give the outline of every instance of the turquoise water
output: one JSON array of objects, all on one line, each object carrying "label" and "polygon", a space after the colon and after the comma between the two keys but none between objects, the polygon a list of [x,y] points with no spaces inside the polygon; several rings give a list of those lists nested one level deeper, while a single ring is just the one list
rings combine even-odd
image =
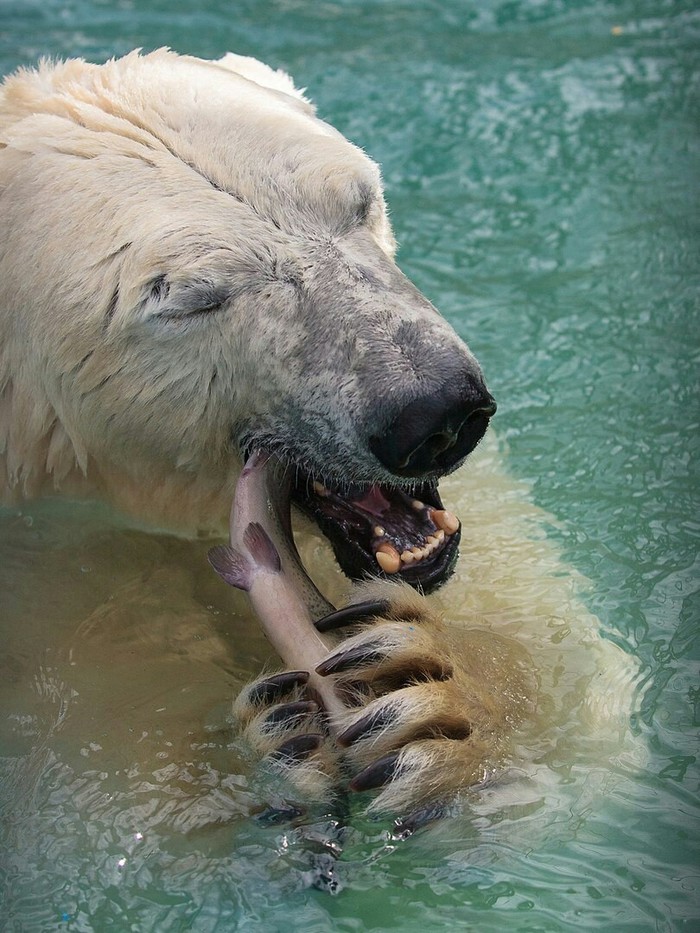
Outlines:
[{"label": "turquoise water", "polygon": [[[699,68],[700,13],[691,2],[568,2],[561,0],[274,2],[0,2],[0,73],[47,55],[104,59],[132,48],[164,45],[209,58],[232,48],[289,70],[317,103],[321,114],[381,162],[404,269],[463,334],[482,362],[499,405],[496,427],[512,474],[531,483],[534,501],[558,519],[547,531],[571,564],[593,582],[586,603],[640,662],[645,692],[633,726],[649,752],[642,766],[619,770],[614,793],[592,794],[601,773],[566,775],[539,818],[547,830],[531,840],[518,827],[530,815],[527,801],[515,802],[488,820],[466,814],[399,845],[388,839],[386,826],[356,817],[345,841],[344,890],[336,899],[303,886],[307,850],[296,834],[261,828],[244,816],[255,787],[230,765],[225,734],[227,697],[266,660],[247,608],[197,571],[184,579],[183,568],[203,561],[205,547],[125,529],[103,509],[52,504],[1,513],[0,554],[7,652],[2,683],[3,837],[0,926],[12,930],[367,930],[439,928],[485,930],[671,930],[699,928],[697,859],[698,655],[698,294]],[[171,648],[161,728],[147,728],[127,645],[109,625],[115,578],[132,599],[142,639],[139,662],[159,682],[158,636]],[[125,669],[107,719],[73,696],[90,696],[102,666]],[[164,768],[124,788],[137,732]],[[199,655],[184,657],[184,617],[195,629]],[[179,741],[194,763],[168,774]],[[138,840],[135,815],[163,831]],[[227,637],[237,648],[224,664],[216,658]],[[100,761],[100,749],[111,747],[111,768]],[[104,623],[102,640],[82,639]]]}]

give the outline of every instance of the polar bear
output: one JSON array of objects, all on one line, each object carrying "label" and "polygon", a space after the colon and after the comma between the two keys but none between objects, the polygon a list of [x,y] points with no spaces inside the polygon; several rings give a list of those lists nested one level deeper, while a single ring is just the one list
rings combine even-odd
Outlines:
[{"label": "polar bear", "polygon": [[[426,587],[444,578],[456,558],[458,532],[448,521],[443,541],[425,554],[429,527],[409,504],[416,498],[439,508],[436,480],[459,465],[482,437],[495,407],[475,358],[443,318],[397,269],[378,166],[322,120],[288,78],[255,61],[231,55],[210,63],[163,50],[145,56],[135,53],[101,66],[72,61],[19,72],[5,80],[0,99],[0,200],[3,233],[0,245],[0,485],[15,498],[55,491],[104,496],[141,520],[189,532],[222,529],[242,454],[256,445],[275,452],[298,472],[296,497],[319,519],[345,569],[355,576],[382,566]],[[365,521],[378,508],[396,528]],[[313,489],[333,490],[333,500]]]},{"label": "polar bear", "polygon": [[0,98],[0,329],[0,479],[5,501],[49,493],[102,496],[143,521],[192,533],[222,529],[243,456],[260,447],[295,470],[295,498],[329,536],[341,567],[352,577],[384,572],[427,590],[443,582],[454,566],[460,534],[458,519],[440,506],[437,481],[460,464],[481,439],[496,408],[476,360],[454,331],[398,269],[378,166],[314,113],[314,108],[287,76],[255,61],[230,54],[212,63],[162,50],[144,56],[136,52],[101,66],[73,60],[20,71],[4,81]]},{"label": "polar bear", "polygon": [[[323,120],[286,74],[232,53],[212,63],[162,50],[92,65],[78,59],[10,75],[0,89],[0,486],[4,503],[41,495],[102,496],[141,522],[190,534],[222,532],[243,460],[255,449],[263,449],[289,469],[295,502],[320,526],[347,576],[385,575],[428,592],[454,571],[461,530],[456,514],[443,508],[437,485],[479,445],[496,407],[473,353],[399,270],[377,165]],[[395,581],[373,626],[422,621],[428,634],[421,656],[445,661],[407,683],[384,685],[382,695],[422,683],[424,707],[440,696],[444,704],[487,711],[492,737],[532,699],[520,680],[523,647],[483,628],[460,643],[443,632],[441,620],[420,596],[410,596]],[[442,730],[428,722],[420,738],[438,742],[442,785],[475,779],[480,768],[465,771],[461,764],[477,715]],[[410,794],[383,794],[392,806],[424,799],[437,778],[426,775],[424,795],[418,770]],[[415,737],[384,722],[382,750],[391,755]],[[393,781],[393,763],[377,769],[369,752],[360,762],[371,770],[363,786]],[[368,652],[373,635],[355,635]],[[251,721],[249,692],[242,715]]]}]

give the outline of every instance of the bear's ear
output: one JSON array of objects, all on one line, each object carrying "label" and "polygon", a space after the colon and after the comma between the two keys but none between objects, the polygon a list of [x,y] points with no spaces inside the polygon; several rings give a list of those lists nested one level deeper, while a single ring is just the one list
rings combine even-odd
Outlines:
[{"label": "bear's ear", "polygon": [[215,60],[214,64],[233,72],[263,87],[284,93],[302,102],[310,112],[315,113],[315,108],[312,103],[304,94],[304,89],[297,89],[290,75],[280,69],[276,70],[252,57],[238,55],[229,52],[220,59]]}]

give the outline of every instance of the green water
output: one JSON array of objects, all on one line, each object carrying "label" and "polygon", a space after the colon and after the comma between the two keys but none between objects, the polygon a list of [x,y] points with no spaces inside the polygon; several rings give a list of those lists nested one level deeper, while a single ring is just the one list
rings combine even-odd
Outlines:
[{"label": "green water", "polygon": [[[700,928],[697,864],[698,655],[698,306],[699,68],[700,13],[692,2],[526,0],[421,2],[410,0],[212,2],[0,1],[0,73],[48,54],[102,60],[134,48],[164,45],[210,58],[231,49],[288,69],[317,102],[321,114],[381,162],[403,267],[463,334],[481,360],[500,407],[495,428],[507,446],[510,472],[531,482],[535,501],[560,520],[548,530],[571,564],[593,581],[587,605],[640,660],[646,691],[634,726],[650,752],[642,767],[620,771],[614,793],[595,796],[590,789],[602,776],[577,777],[543,809],[541,839],[518,831],[529,804],[516,802],[488,821],[464,815],[397,846],[388,841],[386,826],[357,819],[346,842],[343,892],[337,899],[303,886],[304,846],[278,828],[264,830],[241,815],[250,787],[235,773],[210,792],[204,763],[226,772],[226,742],[218,737],[226,696],[264,661],[252,626],[233,629],[243,601],[227,617],[223,597],[203,576],[174,593],[166,570],[203,557],[204,549],[119,528],[103,511],[52,506],[0,518],[6,615],[16,620],[30,606],[23,630],[8,633],[11,650],[1,686],[4,750],[0,928],[11,930],[420,930],[675,930]],[[151,624],[158,606],[185,605],[199,627],[200,658],[175,674],[197,686],[197,708],[188,707],[186,688],[166,705],[170,719],[145,742],[196,742],[196,721],[208,722],[208,742],[199,742],[191,770],[142,781],[127,796],[117,776],[91,763],[107,739],[88,709],[77,707],[82,745],[61,759],[49,735],[37,748],[30,695],[54,705],[53,733],[72,729],[70,699],[55,685],[46,622],[65,634],[73,623],[62,607],[69,587],[71,607],[110,600],[110,575],[90,573],[92,562],[133,583],[146,567],[165,568],[142,611]],[[153,818],[155,780],[168,787],[162,817],[169,834],[156,842],[136,838],[130,814]],[[139,729],[138,704],[128,681],[113,703],[117,743]],[[24,580],[27,567],[51,581],[51,598],[37,607]],[[236,638],[237,654],[227,667],[212,665],[218,638]],[[195,832],[197,806],[229,821],[220,831]],[[82,573],[66,582],[56,552],[79,564]],[[106,646],[121,661],[116,633]],[[69,689],[89,693],[90,683],[77,681]],[[177,665],[177,631],[168,630]]]}]

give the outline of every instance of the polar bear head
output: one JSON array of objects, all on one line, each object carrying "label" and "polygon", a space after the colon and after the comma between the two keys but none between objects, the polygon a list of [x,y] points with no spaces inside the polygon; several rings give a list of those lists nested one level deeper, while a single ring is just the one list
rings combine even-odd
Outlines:
[{"label": "polar bear head", "polygon": [[74,61],[20,71],[6,80],[0,92],[0,454],[4,456],[7,488],[21,495],[43,490],[48,476],[55,487],[104,492],[124,507],[167,524],[211,526],[226,517],[222,503],[232,490],[242,455],[254,446],[273,451],[296,470],[298,498],[328,533],[343,568],[354,576],[374,567],[376,552],[413,554],[398,569],[412,583],[439,583],[455,560],[458,534],[453,521],[433,522],[439,478],[459,465],[481,438],[495,407],[473,355],[434,308],[399,271],[378,168],[366,155],[321,119],[287,76],[251,59],[231,55],[212,63],[162,50],[146,55],[135,53],[100,66]]}]

